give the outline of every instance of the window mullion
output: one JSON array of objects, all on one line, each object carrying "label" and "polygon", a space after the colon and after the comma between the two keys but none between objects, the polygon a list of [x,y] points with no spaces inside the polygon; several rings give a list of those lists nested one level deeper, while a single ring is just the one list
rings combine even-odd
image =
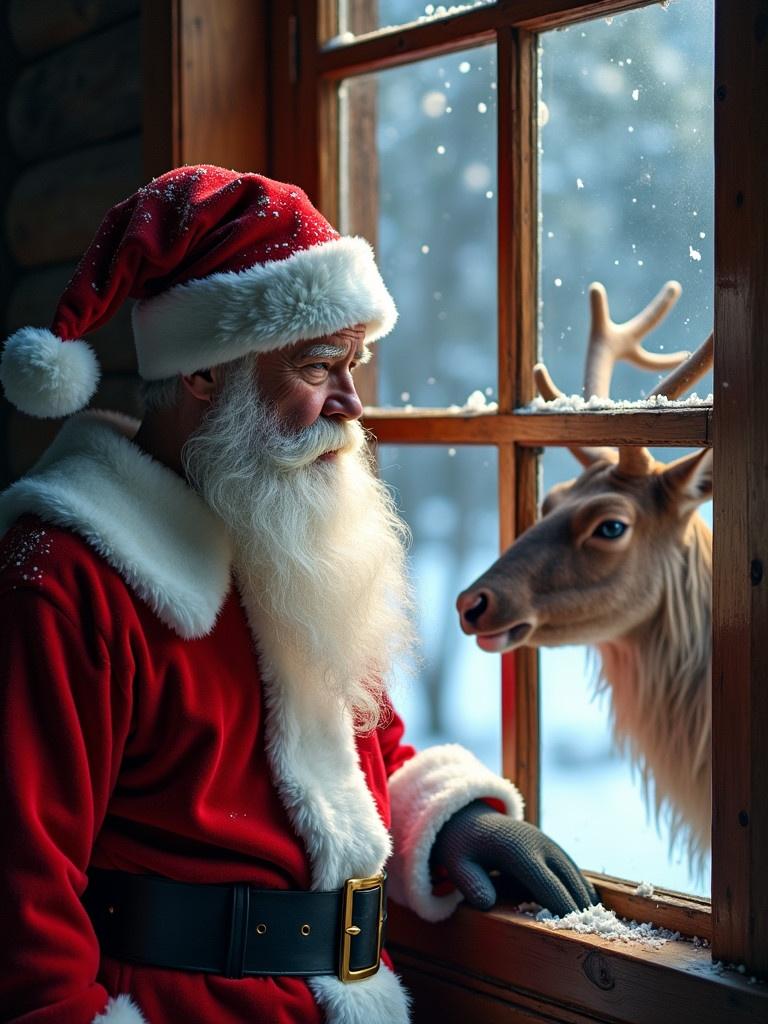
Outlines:
[{"label": "window mullion", "polygon": [[[498,378],[499,410],[506,414],[532,397],[532,367],[536,359],[536,265],[537,257],[535,203],[536,192],[535,87],[535,36],[503,26],[497,33],[498,93]],[[539,821],[538,759],[539,733],[537,659],[535,651],[524,649],[502,658],[502,745],[504,774],[514,779],[524,796],[528,820]],[[502,548],[508,547],[519,533],[536,518],[536,454],[515,444],[502,444],[499,451],[500,527]]]},{"label": "window mullion", "polygon": [[768,206],[765,189],[768,136],[763,100],[768,90],[768,7],[764,0],[745,0],[739,5],[717,0],[715,27],[715,228],[716,232],[715,359],[715,452],[713,612],[713,954],[716,959],[746,963],[749,972],[768,974],[768,800],[768,759],[765,755],[765,738],[768,733],[768,649],[763,638],[768,615],[768,582],[763,571],[768,554],[768,407],[764,398],[768,390],[766,256],[768,252]]}]

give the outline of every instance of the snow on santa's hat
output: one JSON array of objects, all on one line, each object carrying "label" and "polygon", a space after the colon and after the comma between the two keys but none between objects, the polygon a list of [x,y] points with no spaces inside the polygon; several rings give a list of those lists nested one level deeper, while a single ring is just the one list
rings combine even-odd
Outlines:
[{"label": "snow on santa's hat", "polygon": [[59,301],[50,330],[24,327],[7,339],[0,364],[0,376],[7,398],[22,411],[37,417],[66,416],[84,407],[94,394],[100,375],[96,356],[81,336],[105,324],[128,297],[135,300],[132,317],[140,376],[149,381],[189,373],[235,359],[249,352],[264,352],[362,323],[366,326],[366,342],[388,334],[397,319],[396,309],[378,271],[370,245],[362,238],[340,236],[313,206],[302,189],[252,173],[240,173],[209,165],[175,168],[109,210]]}]

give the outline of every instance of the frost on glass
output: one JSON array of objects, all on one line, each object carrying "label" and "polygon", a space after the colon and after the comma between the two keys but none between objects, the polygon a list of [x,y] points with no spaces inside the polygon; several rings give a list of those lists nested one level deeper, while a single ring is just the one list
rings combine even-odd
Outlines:
[{"label": "frost on glass", "polygon": [[343,44],[354,41],[355,35],[362,32],[404,25],[415,22],[422,23],[440,19],[492,4],[496,0],[468,0],[464,3],[444,4],[425,3],[421,0],[367,0],[361,5],[358,0],[338,0],[338,24],[339,34],[331,43]]},{"label": "frost on glass", "polygon": [[[612,693],[597,686],[597,660],[589,648],[571,646],[540,649],[541,783],[542,828],[563,845],[581,866],[632,880],[701,895],[710,895],[710,867],[708,857],[700,870],[691,868],[683,841],[672,844],[669,814],[663,811],[658,819],[644,791],[640,772],[625,750],[618,750],[612,734]],[[547,449],[542,459],[541,496],[545,495],[555,484],[577,476],[581,468],[565,449]],[[666,463],[687,453],[684,449],[651,449],[654,457]],[[712,507],[710,501],[699,508],[703,519],[712,528]],[[668,707],[668,715],[682,714],[681,708]],[[703,689],[698,689],[699,699],[704,699]],[[680,772],[686,771],[686,764],[680,763]]]},{"label": "frost on glass", "polygon": [[[588,326],[587,288],[596,279],[606,286],[613,320],[624,321],[642,309],[668,279],[678,280],[683,294],[664,322],[647,338],[646,347],[654,351],[695,350],[711,331],[713,320],[713,0],[683,0],[665,7],[658,5],[541,34],[539,38],[539,246],[540,352],[561,391],[581,395]],[[632,400],[644,398],[660,380],[659,375],[620,364],[614,373],[611,397]],[[712,391],[711,373],[694,388],[701,397]]]},{"label": "frost on glass", "polygon": [[[341,216],[343,231],[373,233],[380,269],[398,307],[400,319],[393,333],[376,345],[379,404],[394,406],[463,406],[476,390],[490,402],[496,395],[496,48],[483,47],[344,82],[340,90],[341,156]],[[360,143],[357,129],[363,108],[375,124],[375,154]],[[353,210],[350,199],[360,178],[371,184]]]},{"label": "frost on glass", "polygon": [[414,676],[399,677],[392,694],[396,708],[403,714],[407,728],[406,739],[420,749],[435,743],[460,742],[496,771],[500,766],[500,661],[481,652],[460,630],[454,599],[498,555],[497,456],[494,447],[378,446],[379,473],[394,491],[396,501],[413,534],[409,562],[415,587],[418,631],[421,643],[420,660]]}]

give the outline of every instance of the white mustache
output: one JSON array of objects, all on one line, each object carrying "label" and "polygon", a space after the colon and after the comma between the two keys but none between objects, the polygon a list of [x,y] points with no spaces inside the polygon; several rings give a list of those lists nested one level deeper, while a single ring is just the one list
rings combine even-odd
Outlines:
[{"label": "white mustache", "polygon": [[354,452],[361,446],[363,436],[362,430],[357,422],[337,421],[321,417],[314,423],[291,434],[283,428],[270,432],[265,448],[265,456],[270,459],[277,469],[284,471],[295,470],[309,465],[328,452]]}]

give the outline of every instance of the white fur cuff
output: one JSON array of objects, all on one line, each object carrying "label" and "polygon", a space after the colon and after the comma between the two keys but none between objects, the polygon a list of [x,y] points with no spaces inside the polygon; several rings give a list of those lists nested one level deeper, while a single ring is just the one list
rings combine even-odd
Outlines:
[{"label": "white fur cuff", "polygon": [[378,973],[362,981],[352,984],[345,984],[333,977],[315,977],[308,980],[311,991],[324,1013],[327,1024],[408,1024],[410,1019],[408,994],[401,984],[398,977],[382,962]]},{"label": "white fur cuff", "polygon": [[500,801],[506,814],[518,820],[523,818],[523,799],[514,785],[488,769],[469,751],[457,744],[447,744],[430,748],[418,754],[392,775],[389,785],[391,803],[394,855],[388,869],[389,878],[388,891],[392,898],[413,910],[427,921],[438,921],[447,918],[464,897],[456,891],[442,897],[433,895],[429,864],[430,852],[440,827],[456,812],[474,800],[486,798]]},{"label": "white fur cuff", "polygon": [[98,1014],[93,1020],[91,1024],[147,1024],[146,1019],[136,1005],[127,994],[122,994],[114,998],[110,998],[103,1013]]}]

